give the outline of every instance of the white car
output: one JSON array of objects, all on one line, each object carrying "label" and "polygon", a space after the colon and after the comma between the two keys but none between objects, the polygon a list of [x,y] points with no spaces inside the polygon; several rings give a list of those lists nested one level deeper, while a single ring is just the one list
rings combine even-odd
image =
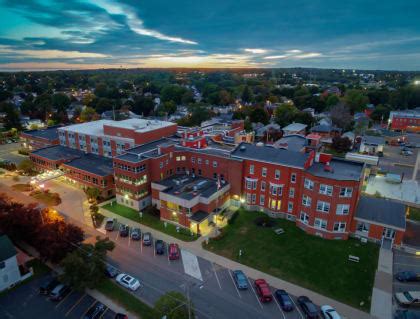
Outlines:
[{"label": "white car", "polygon": [[395,298],[399,304],[403,306],[420,305],[420,291],[405,291],[403,292],[395,293]]},{"label": "white car", "polygon": [[323,316],[323,318],[328,319],[341,319],[341,317],[336,310],[332,307],[328,305],[325,305],[321,307],[321,312]]},{"label": "white car", "polygon": [[129,275],[122,273],[123,274],[119,274],[116,278],[116,281],[121,285],[126,288],[131,289],[129,290],[135,291],[142,286],[141,285],[139,281],[139,280]]}]

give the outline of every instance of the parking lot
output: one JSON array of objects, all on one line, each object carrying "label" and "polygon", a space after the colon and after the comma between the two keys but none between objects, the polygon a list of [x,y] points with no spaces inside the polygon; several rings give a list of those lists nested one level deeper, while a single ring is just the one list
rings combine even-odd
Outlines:
[{"label": "parking lot", "polygon": [[12,143],[8,144],[4,144],[0,145],[0,160],[7,160],[12,162],[16,164],[17,165],[23,160],[27,158],[28,157],[17,153],[19,152],[18,151],[21,147],[20,143]]},{"label": "parking lot", "polygon": [[[399,272],[404,271],[412,271],[420,273],[420,256],[418,256],[398,251],[394,251],[394,260],[393,269],[394,275]],[[408,291],[420,291],[420,282],[400,282],[394,278],[393,281],[393,293],[399,292]],[[400,307],[394,299],[394,310],[401,309],[405,308]],[[420,316],[420,308],[413,308],[409,310],[417,312]]]},{"label": "parking lot", "polygon": [[[120,236],[117,223],[114,231],[109,232],[104,229],[100,230],[116,243],[119,252],[112,252],[110,263],[120,271],[127,273],[137,278],[143,286],[134,293],[150,304],[152,304],[166,291],[179,291],[185,294],[188,292],[191,296],[198,318],[231,318],[238,316],[245,318],[289,318],[294,319],[304,318],[302,311],[297,305],[297,296],[290,296],[296,308],[290,312],[284,312],[275,298],[270,303],[262,303],[255,290],[254,283],[255,278],[248,278],[248,289],[239,291],[230,270],[207,260],[196,256],[181,248],[180,260],[170,260],[167,249],[170,243],[165,243],[165,255],[156,255],[154,247],[154,241],[160,238],[153,238],[152,246],[143,246],[141,241],[133,241],[130,236],[124,237]],[[130,251],[130,263],[133,267],[121,269],[117,261],[126,258],[126,252]],[[270,287],[272,294],[276,289]]]},{"label": "parking lot", "polygon": [[[97,306],[99,302],[88,294],[71,290],[61,301],[55,302],[49,300],[48,296],[39,294],[39,287],[43,281],[52,275],[48,275],[31,281],[26,284],[19,287],[0,298],[0,318],[9,318],[20,319],[35,318],[54,319],[59,318],[80,319],[93,307]],[[108,319],[113,319],[115,316],[115,312],[105,306],[103,314],[101,318]]]}]

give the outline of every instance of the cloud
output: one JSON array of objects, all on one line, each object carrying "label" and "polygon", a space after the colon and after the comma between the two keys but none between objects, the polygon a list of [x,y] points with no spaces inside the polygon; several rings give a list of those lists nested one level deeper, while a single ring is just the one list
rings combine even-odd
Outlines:
[{"label": "cloud", "polygon": [[268,52],[269,51],[265,49],[255,48],[245,48],[244,51],[249,53],[256,54],[263,54]]},{"label": "cloud", "polygon": [[288,57],[288,55],[275,55],[273,56],[267,56],[262,58],[265,59],[270,60],[277,59],[283,59]]},{"label": "cloud", "polygon": [[324,56],[322,55],[324,54],[317,52],[307,52],[305,54],[302,50],[298,50],[297,49],[293,50],[286,50],[284,54],[278,55],[266,56],[262,58],[267,60],[286,59],[291,59],[291,60],[295,59],[297,60],[315,58]]},{"label": "cloud", "polygon": [[310,53],[305,53],[297,55],[292,56],[292,58],[297,59],[306,59],[320,57],[322,56],[322,54],[317,52],[308,52]]},{"label": "cloud", "polygon": [[297,49],[292,49],[294,50],[287,50],[286,53],[291,54],[295,54],[302,53],[302,51]]},{"label": "cloud", "polygon": [[123,15],[127,18],[127,23],[131,30],[137,34],[152,37],[161,40],[167,41],[194,45],[198,44],[197,42],[179,37],[169,36],[155,30],[149,29],[144,26],[144,22],[133,13],[133,9],[123,5],[118,5],[108,1],[104,0],[94,2],[99,5],[109,13],[112,14]]},{"label": "cloud", "polygon": [[67,59],[90,58],[105,58],[110,56],[104,54],[87,52],[73,51],[51,50],[28,50],[14,49],[8,46],[0,46],[0,55],[8,55],[19,56],[27,58],[46,59]]}]

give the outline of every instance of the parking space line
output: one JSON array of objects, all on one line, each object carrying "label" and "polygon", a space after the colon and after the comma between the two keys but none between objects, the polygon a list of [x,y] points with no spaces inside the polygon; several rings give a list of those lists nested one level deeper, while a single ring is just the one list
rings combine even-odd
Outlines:
[{"label": "parking space line", "polygon": [[259,299],[259,298],[250,281],[248,277],[247,276],[247,280],[257,300],[262,310],[263,308],[263,306],[260,300]]},{"label": "parking space line", "polygon": [[222,287],[218,276],[216,270],[214,266],[214,264],[212,261],[212,268],[216,278],[218,284],[220,289],[222,290]]},{"label": "parking space line", "polygon": [[116,233],[115,241],[117,241],[119,237],[119,230],[117,230],[117,235]]},{"label": "parking space line", "polygon": [[301,318],[304,319],[304,317],[300,310],[298,306],[294,301],[292,297],[289,298],[292,300],[292,304],[293,303]]},{"label": "parking space line", "polygon": [[278,307],[281,313],[283,318],[285,319],[286,318],[284,313],[281,307],[276,299],[274,295],[272,297],[274,301]]},{"label": "parking space line", "polygon": [[152,238],[152,244],[154,257],[156,257],[156,253],[155,240],[156,239]]},{"label": "parking space line", "polygon": [[237,287],[233,277],[232,274],[231,270],[228,270],[229,274],[231,278],[235,288],[237,292],[239,297],[242,298],[239,292],[239,289]]},{"label": "parking space line", "polygon": [[107,306],[105,310],[100,317],[101,318],[103,318],[105,314],[109,309]]},{"label": "parking space line", "polygon": [[170,264],[169,253],[169,245],[166,246],[167,254],[168,266]]},{"label": "parking space line", "polygon": [[141,255],[143,252],[143,242],[144,234],[142,233],[141,232],[140,241]]},{"label": "parking space line", "polygon": [[128,247],[130,247],[131,243],[131,236],[132,228],[129,227],[129,231],[128,238],[129,236],[128,241]]},{"label": "parking space line", "polygon": [[66,318],[70,313],[82,300],[86,295],[86,293],[84,293],[75,303],[66,313],[65,316]]},{"label": "parking space line", "polygon": [[82,315],[80,318],[80,319],[84,318],[84,317],[86,314],[98,301],[95,299],[93,302],[86,310]]},{"label": "parking space line", "polygon": [[60,301],[59,302],[55,307],[56,308],[58,308],[68,297],[72,294],[74,290],[70,290],[70,292]]}]

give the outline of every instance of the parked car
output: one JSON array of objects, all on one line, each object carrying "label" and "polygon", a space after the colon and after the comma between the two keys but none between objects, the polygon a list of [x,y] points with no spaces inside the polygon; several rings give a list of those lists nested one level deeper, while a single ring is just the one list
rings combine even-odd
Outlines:
[{"label": "parked car", "polygon": [[403,292],[395,293],[395,298],[400,305],[405,306],[413,306],[417,305],[418,307],[420,304],[420,291],[405,291]]},{"label": "parked car", "polygon": [[113,278],[117,276],[119,272],[118,271],[116,268],[111,265],[107,264],[105,270],[105,275],[110,278]]},{"label": "parked car", "polygon": [[60,284],[57,278],[55,277],[51,278],[49,278],[44,281],[39,288],[39,293],[43,295],[49,295],[54,288]]},{"label": "parked car", "polygon": [[137,241],[141,239],[141,232],[140,228],[136,228],[132,229],[131,235],[131,239]]},{"label": "parked car", "polygon": [[321,312],[323,316],[323,318],[328,319],[341,319],[341,317],[336,310],[332,307],[328,305],[323,305],[321,308]]},{"label": "parked car", "polygon": [[59,284],[52,290],[49,296],[51,300],[55,301],[59,301],[63,299],[70,291],[71,290],[69,286],[63,284]]},{"label": "parked car", "polygon": [[115,319],[128,319],[128,316],[126,314],[118,313],[117,313],[114,318]]},{"label": "parked car", "polygon": [[116,279],[117,282],[124,287],[133,291],[136,291],[141,285],[139,281],[135,278],[127,274],[122,273],[117,276]]},{"label": "parked car", "polygon": [[311,319],[315,319],[320,318],[319,316],[319,312],[318,308],[308,297],[304,296],[300,296],[297,300],[298,303],[304,313],[306,318]]},{"label": "parked car", "polygon": [[401,153],[401,155],[408,156],[414,155],[413,154],[413,152],[409,150],[402,150]]},{"label": "parked car", "polygon": [[420,319],[420,313],[409,310],[403,309],[405,310],[397,309],[395,313],[394,319]]},{"label": "parked car", "polygon": [[288,293],[285,290],[279,289],[275,291],[275,296],[278,302],[282,309],[283,310],[287,312],[291,311],[294,309],[294,305],[292,300]]},{"label": "parked car", "polygon": [[147,232],[143,234],[143,246],[151,246],[152,244],[152,236],[150,232]]},{"label": "parked car", "polygon": [[254,281],[256,292],[259,297],[260,301],[265,303],[267,302],[271,302],[272,300],[272,295],[269,287],[267,283],[264,279],[258,279]]},{"label": "parked car", "polygon": [[113,231],[115,226],[116,220],[112,218],[107,218],[105,224],[105,230],[109,231]]},{"label": "parked car", "polygon": [[155,243],[155,250],[156,254],[161,255],[163,255],[165,252],[165,245],[163,241],[164,240],[156,240]]},{"label": "parked car", "polygon": [[248,282],[247,278],[243,272],[244,271],[238,270],[233,270],[232,273],[235,283],[238,289],[247,289],[248,287]]},{"label": "parked car", "polygon": [[178,244],[172,243],[171,243],[168,250],[169,260],[176,260],[180,258],[180,253]]},{"label": "parked car", "polygon": [[104,305],[101,303],[98,302],[86,312],[84,316],[84,319],[96,319],[101,318],[104,313],[106,309],[105,305]]},{"label": "parked car", "polygon": [[119,228],[119,233],[120,237],[127,237],[129,234],[129,229],[128,225],[122,224],[121,224]]},{"label": "parked car", "polygon": [[413,271],[401,271],[396,274],[395,277],[398,281],[405,282],[415,282],[420,281],[420,274],[417,273]]}]

